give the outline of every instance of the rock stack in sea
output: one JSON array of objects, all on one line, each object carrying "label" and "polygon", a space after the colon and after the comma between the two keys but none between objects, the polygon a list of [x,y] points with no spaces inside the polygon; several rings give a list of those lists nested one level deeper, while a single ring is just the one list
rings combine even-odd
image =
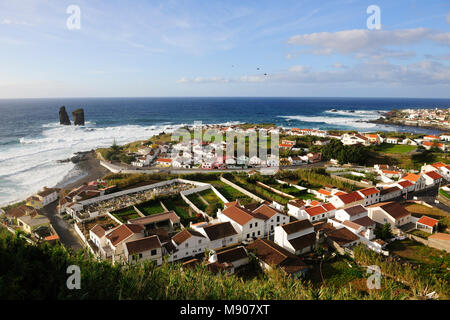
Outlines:
[{"label": "rock stack in sea", "polygon": [[80,125],[84,126],[85,125],[84,114],[84,110],[81,108],[72,112],[73,117],[74,121],[74,125]]},{"label": "rock stack in sea", "polygon": [[59,114],[60,124],[65,125],[71,125],[71,123],[65,108],[65,106],[62,106],[59,111]]},{"label": "rock stack in sea", "polygon": [[[84,111],[82,108],[78,108],[80,109],[77,109],[72,112],[74,123],[74,125],[78,125],[85,126]],[[59,114],[60,124],[63,125],[72,125],[64,105],[59,110]]]}]

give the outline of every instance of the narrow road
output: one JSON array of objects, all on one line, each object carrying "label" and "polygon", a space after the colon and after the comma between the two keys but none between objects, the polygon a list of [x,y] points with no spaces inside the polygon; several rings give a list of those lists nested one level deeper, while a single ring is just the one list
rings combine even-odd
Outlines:
[{"label": "narrow road", "polygon": [[57,214],[56,207],[58,202],[55,201],[42,209],[43,214],[49,219],[51,224],[60,238],[60,242],[67,248],[70,248],[76,251],[83,248],[83,244],[73,229],[73,227],[65,220],[58,215]]}]

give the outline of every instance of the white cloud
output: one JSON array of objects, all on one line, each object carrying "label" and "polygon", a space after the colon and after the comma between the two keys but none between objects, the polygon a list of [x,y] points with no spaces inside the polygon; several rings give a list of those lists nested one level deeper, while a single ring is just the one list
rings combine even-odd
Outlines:
[{"label": "white cloud", "polygon": [[289,71],[292,72],[297,72],[301,73],[308,72],[309,70],[309,68],[301,65],[296,65],[298,66],[294,66],[290,67]]},{"label": "white cloud", "polygon": [[318,84],[331,83],[335,84],[352,83],[358,84],[358,86],[369,86],[373,84],[390,84],[402,86],[417,85],[430,85],[439,84],[448,86],[450,82],[450,66],[434,61],[427,60],[411,64],[403,65],[397,65],[381,60],[371,60],[351,66],[345,66],[339,63],[335,64],[333,69],[325,71],[316,71],[307,66],[293,66],[288,71],[284,71],[272,74],[268,76],[254,75],[247,75],[236,78],[226,79],[218,77],[186,79],[185,77],[177,81],[180,83],[210,83],[214,82],[231,83],[289,83]]},{"label": "white cloud", "polygon": [[297,35],[291,37],[288,41],[289,44],[310,47],[314,49],[311,53],[318,54],[328,54],[337,53],[348,54],[367,51],[371,51],[384,48],[386,46],[395,46],[420,42],[426,39],[443,44],[450,45],[450,33],[441,33],[425,28],[417,28],[415,29],[393,30],[392,31],[384,30],[371,30],[361,29],[347,30],[335,32],[326,32]]}]

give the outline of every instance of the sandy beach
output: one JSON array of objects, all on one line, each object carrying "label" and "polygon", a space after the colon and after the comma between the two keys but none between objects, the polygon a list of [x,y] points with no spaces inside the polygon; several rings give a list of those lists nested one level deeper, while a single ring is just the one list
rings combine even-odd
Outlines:
[{"label": "sandy beach", "polygon": [[54,187],[60,188],[71,189],[80,185],[84,183],[92,181],[103,177],[106,173],[110,172],[106,168],[100,165],[100,161],[95,157],[95,152],[91,151],[84,156],[82,160],[76,163],[75,169],[81,173],[78,178],[73,178],[68,181],[62,181]]}]

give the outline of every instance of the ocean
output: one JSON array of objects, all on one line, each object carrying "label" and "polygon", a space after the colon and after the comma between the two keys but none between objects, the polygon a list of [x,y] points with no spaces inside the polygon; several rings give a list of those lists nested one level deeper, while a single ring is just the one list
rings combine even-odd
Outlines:
[{"label": "ocean", "polygon": [[[281,126],[322,129],[356,129],[360,131],[389,130],[432,133],[432,130],[396,127],[373,124],[361,121],[379,118],[380,112],[405,108],[439,108],[450,107],[450,99],[324,98],[76,98],[53,99],[28,99],[0,100],[0,206],[23,199],[46,186],[53,186],[64,180],[71,180],[82,174],[73,163],[61,163],[57,161],[69,158],[76,152],[90,150],[94,148],[110,146],[115,141],[120,144],[148,138],[162,131],[169,132],[182,125],[193,125],[195,120],[207,123],[274,123]],[[59,125],[59,108],[64,105],[73,123],[71,112],[78,108],[84,108],[86,125],[81,127]]]}]

